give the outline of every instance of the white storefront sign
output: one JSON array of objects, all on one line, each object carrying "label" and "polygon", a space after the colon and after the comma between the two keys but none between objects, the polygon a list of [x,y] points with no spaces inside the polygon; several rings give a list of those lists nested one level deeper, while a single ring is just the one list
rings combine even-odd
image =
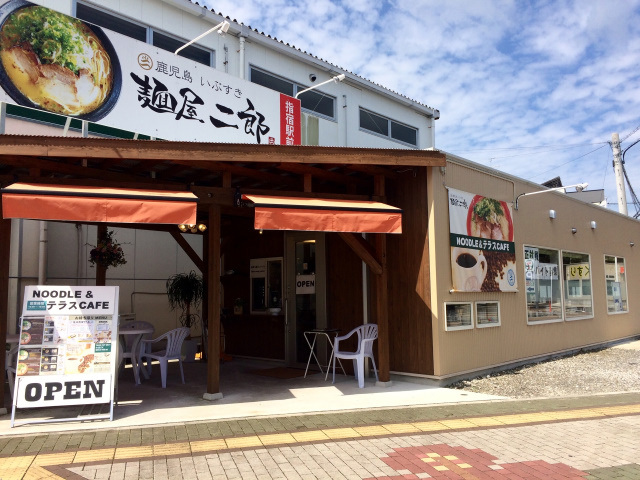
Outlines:
[{"label": "white storefront sign", "polygon": [[[301,116],[299,100],[131,38],[84,22],[43,7],[21,2],[0,1],[4,21],[0,30],[0,43],[4,46],[0,63],[0,101],[31,107],[167,140],[209,142],[296,145],[301,143]],[[42,44],[52,41],[62,45],[53,60]],[[63,40],[68,33],[75,39],[71,46]],[[73,51],[77,43],[81,47],[80,53]]]}]

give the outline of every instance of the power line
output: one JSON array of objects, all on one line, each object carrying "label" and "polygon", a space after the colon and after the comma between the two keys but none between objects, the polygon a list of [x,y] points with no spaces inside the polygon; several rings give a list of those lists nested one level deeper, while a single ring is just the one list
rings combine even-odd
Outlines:
[{"label": "power line", "polygon": [[471,152],[494,151],[500,151],[519,150],[530,149],[553,148],[557,147],[568,148],[586,146],[598,145],[605,142],[596,142],[594,143],[587,143],[565,144],[554,145],[554,144],[531,146],[502,147],[488,148],[476,149],[472,149],[456,150],[459,152]]},{"label": "power line", "polygon": [[573,162],[576,161],[601,149],[605,146],[610,144],[608,142],[604,142],[604,144],[599,147],[576,158],[556,166],[548,170],[538,173],[538,174],[531,177],[529,178],[535,178],[542,175]]},{"label": "power line", "polygon": [[638,125],[635,129],[622,139],[619,141],[621,142],[625,140],[631,136],[639,130],[640,130],[640,125]]}]

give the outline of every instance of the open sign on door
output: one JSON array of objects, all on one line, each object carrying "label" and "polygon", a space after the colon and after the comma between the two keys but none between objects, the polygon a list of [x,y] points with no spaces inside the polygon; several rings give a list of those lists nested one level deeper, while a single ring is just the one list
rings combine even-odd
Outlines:
[{"label": "open sign on door", "polygon": [[310,275],[296,275],[296,295],[305,294],[315,294],[315,275],[314,274]]}]

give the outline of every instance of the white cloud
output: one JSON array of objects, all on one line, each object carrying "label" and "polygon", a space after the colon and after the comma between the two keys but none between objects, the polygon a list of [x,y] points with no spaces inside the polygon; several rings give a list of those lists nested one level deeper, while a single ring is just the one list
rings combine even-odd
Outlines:
[{"label": "white cloud", "polygon": [[[303,5],[293,0],[246,0],[242,2],[218,0],[208,3],[223,14],[372,81],[442,111],[436,126],[436,147],[538,182],[560,175],[566,184],[588,181],[595,189],[602,182],[610,201],[616,201],[615,182],[611,167],[611,150],[608,145],[588,155],[617,131],[622,139],[640,123],[640,0],[534,0],[527,2],[512,0],[316,0]],[[627,168],[632,182],[640,189],[640,145],[627,154]],[[559,145],[538,150],[519,148],[542,145]],[[640,136],[639,131],[623,143],[623,148]]]}]

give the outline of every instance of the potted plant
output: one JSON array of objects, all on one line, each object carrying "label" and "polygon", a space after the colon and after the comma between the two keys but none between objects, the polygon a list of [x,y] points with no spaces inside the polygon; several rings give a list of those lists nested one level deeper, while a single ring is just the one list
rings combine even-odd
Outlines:
[{"label": "potted plant", "polygon": [[[193,270],[188,273],[180,273],[173,275],[166,280],[166,289],[170,307],[172,311],[179,307],[182,311],[179,319],[182,326],[190,328],[198,323],[200,317],[196,313],[192,313],[192,309],[197,309],[202,301],[203,295],[203,278]],[[195,360],[195,355],[198,343],[189,336],[185,342],[185,361],[191,361]]]}]

